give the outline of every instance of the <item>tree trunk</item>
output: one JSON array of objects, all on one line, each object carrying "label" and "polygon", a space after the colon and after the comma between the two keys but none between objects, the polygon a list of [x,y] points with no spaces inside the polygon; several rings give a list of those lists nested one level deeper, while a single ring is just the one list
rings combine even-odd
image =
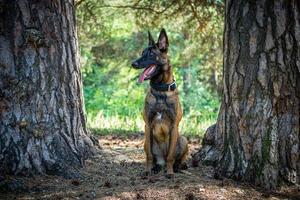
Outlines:
[{"label": "tree trunk", "polygon": [[226,7],[224,38],[224,69],[223,73],[224,85],[224,95],[217,123],[208,129],[203,142],[203,148],[195,155],[196,159],[201,160],[207,163],[216,165],[216,175],[233,178],[244,181],[249,181],[267,188],[274,188],[284,181],[292,183],[299,183],[300,167],[300,133],[299,129],[300,111],[300,2],[296,0],[285,1],[281,0],[227,0]]},{"label": "tree trunk", "polygon": [[49,173],[62,175],[66,177],[76,176],[76,170],[91,153],[93,144],[87,133],[83,104],[81,76],[79,66],[79,60],[73,0],[0,0],[0,133],[0,173],[19,174]]}]

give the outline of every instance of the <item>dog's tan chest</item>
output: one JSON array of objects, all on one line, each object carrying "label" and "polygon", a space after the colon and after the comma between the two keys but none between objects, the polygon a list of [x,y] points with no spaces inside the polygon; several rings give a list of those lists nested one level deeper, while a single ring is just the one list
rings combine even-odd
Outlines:
[{"label": "dog's tan chest", "polygon": [[162,122],[158,122],[158,124],[157,122],[153,128],[153,135],[155,139],[158,143],[164,143],[169,141],[169,126]]}]

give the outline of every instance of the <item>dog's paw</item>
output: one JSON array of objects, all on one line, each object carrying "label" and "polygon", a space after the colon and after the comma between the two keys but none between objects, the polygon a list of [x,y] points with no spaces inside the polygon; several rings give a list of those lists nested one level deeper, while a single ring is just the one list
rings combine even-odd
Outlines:
[{"label": "dog's paw", "polygon": [[174,164],[173,169],[175,173],[179,173],[180,171],[179,165],[178,164]]},{"label": "dog's paw", "polygon": [[159,165],[157,164],[152,168],[152,172],[155,174],[158,174],[162,169],[163,168]]},{"label": "dog's paw", "polygon": [[183,170],[187,170],[188,168],[187,162],[186,164],[185,162],[180,164],[179,163],[175,163],[173,167],[175,173],[180,173],[182,169]]},{"label": "dog's paw", "polygon": [[184,163],[181,163],[179,168],[181,169],[179,170],[187,170],[188,168],[188,166],[186,162],[182,162]]}]

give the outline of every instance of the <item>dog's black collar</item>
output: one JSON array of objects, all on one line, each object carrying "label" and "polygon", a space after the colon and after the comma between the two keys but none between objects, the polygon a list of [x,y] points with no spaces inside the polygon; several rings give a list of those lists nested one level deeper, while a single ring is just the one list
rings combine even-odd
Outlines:
[{"label": "dog's black collar", "polygon": [[160,83],[156,83],[150,82],[150,84],[151,88],[155,89],[157,91],[174,91],[176,88],[176,82],[174,81],[170,84]]}]

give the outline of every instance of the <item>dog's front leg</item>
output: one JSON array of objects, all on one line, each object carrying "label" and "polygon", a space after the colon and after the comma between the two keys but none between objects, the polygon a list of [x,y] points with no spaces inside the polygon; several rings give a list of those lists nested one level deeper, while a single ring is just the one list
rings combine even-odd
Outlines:
[{"label": "dog's front leg", "polygon": [[172,178],[174,175],[173,165],[174,163],[176,150],[176,146],[179,135],[178,128],[178,126],[175,126],[171,131],[169,149],[167,159],[167,178]]},{"label": "dog's front leg", "polygon": [[167,158],[167,178],[171,178],[174,177],[174,169],[173,167],[175,159],[176,147],[179,136],[179,134],[178,127],[182,117],[182,111],[180,103],[178,99],[177,100],[178,104],[175,110],[177,110],[177,113],[175,122],[174,127],[172,127],[170,135],[170,140],[168,153]]},{"label": "dog's front leg", "polygon": [[151,144],[151,138],[150,134],[151,134],[150,128],[146,123],[145,128],[145,135],[144,150],[146,154],[146,173],[149,175],[151,175],[151,171],[153,166],[153,157],[151,147],[152,149]]}]

